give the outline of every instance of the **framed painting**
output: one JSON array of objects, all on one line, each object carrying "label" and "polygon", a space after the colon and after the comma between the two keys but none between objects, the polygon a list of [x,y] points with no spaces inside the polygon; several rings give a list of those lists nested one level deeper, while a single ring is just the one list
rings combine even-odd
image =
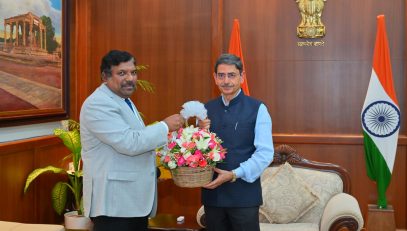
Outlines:
[{"label": "framed painting", "polygon": [[0,127],[45,122],[59,120],[68,117],[69,107],[68,103],[69,83],[69,58],[67,54],[69,50],[69,23],[68,0],[0,0]]}]

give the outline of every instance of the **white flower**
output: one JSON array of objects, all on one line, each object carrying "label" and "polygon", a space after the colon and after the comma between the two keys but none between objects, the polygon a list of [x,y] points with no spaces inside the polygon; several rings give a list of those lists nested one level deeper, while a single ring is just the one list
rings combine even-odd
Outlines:
[{"label": "white flower", "polygon": [[219,155],[219,150],[215,149],[213,151],[214,155],[213,153],[213,161],[217,161],[216,162],[221,160],[220,153]]},{"label": "white flower", "polygon": [[175,169],[177,166],[176,162],[174,161],[169,161],[168,163],[168,167],[171,169]]},{"label": "white flower", "polygon": [[207,116],[207,111],[203,104],[198,101],[189,101],[185,103],[184,103],[182,107],[183,107],[183,110],[180,112],[184,119],[187,119],[191,117],[195,116],[202,120],[204,120]]},{"label": "white flower", "polygon": [[185,128],[184,128],[182,132],[182,138],[188,141],[191,140],[193,134],[198,131],[198,128],[192,127],[194,126],[190,126]]},{"label": "white flower", "polygon": [[206,150],[208,148],[210,139],[206,139],[202,138],[201,139],[196,141],[195,144],[196,142],[197,149],[202,150]]},{"label": "white flower", "polygon": [[178,139],[175,141],[180,148],[181,148],[180,151],[182,153],[186,152],[186,148],[181,145],[186,142],[180,139]]}]

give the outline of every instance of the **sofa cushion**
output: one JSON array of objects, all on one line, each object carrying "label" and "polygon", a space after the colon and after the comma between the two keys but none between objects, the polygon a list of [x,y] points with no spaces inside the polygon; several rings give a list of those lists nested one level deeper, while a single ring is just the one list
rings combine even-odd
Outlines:
[{"label": "sofa cushion", "polygon": [[264,223],[260,223],[260,230],[263,231],[319,231],[319,229],[318,224],[308,223],[300,223],[280,224],[274,224]]},{"label": "sofa cushion", "polygon": [[343,183],[341,177],[335,173],[319,171],[307,169],[297,168],[293,167],[294,170],[312,189],[318,195],[319,199],[315,206],[298,219],[297,222],[308,223],[319,223],[321,219],[322,215],[327,203],[331,198],[339,193],[343,192]]},{"label": "sofa cushion", "polygon": [[318,201],[318,196],[302,178],[296,174],[290,164],[287,161],[285,164],[280,166],[274,174],[270,175],[266,170],[261,179],[263,198],[263,204],[260,208],[260,211],[264,213],[267,220],[271,223],[278,223],[283,224],[296,221],[305,213],[313,207]]},{"label": "sofa cushion", "polygon": [[259,222],[262,223],[270,223],[270,222],[267,217],[266,212],[261,209],[259,209]]}]

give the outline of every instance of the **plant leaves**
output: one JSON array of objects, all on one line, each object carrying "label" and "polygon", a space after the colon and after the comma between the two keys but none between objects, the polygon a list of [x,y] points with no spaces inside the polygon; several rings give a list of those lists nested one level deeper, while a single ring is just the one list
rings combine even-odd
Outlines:
[{"label": "plant leaves", "polygon": [[33,181],[40,175],[46,172],[61,173],[66,173],[65,169],[59,168],[52,166],[46,166],[48,167],[40,168],[36,169],[29,174],[26,180],[25,186],[24,188],[24,192],[25,194],[27,190],[32,181]]},{"label": "plant leaves", "polygon": [[64,129],[56,128],[58,129],[54,129],[54,134],[60,138],[63,142],[66,147],[72,152],[72,157],[75,170],[76,172],[79,168],[79,167],[81,156],[81,145],[80,134],[79,130],[74,129],[74,130],[69,131]]},{"label": "plant leaves", "polygon": [[51,194],[52,201],[52,205],[55,211],[60,215],[63,213],[67,200],[67,190],[68,188],[67,183],[63,182],[58,182],[53,188]]},{"label": "plant leaves", "polygon": [[66,147],[73,153],[75,154],[81,152],[81,148],[80,135],[79,130],[75,130],[69,131],[63,129],[57,128],[58,129],[54,129],[54,134],[60,138],[63,142]]},{"label": "plant leaves", "polygon": [[136,68],[137,72],[141,72],[140,71],[148,69],[149,66],[147,65],[139,64],[141,65],[137,65]]},{"label": "plant leaves", "polygon": [[138,78],[137,83],[144,91],[145,91],[149,93],[154,93],[155,89],[153,84],[148,81],[139,79]]}]

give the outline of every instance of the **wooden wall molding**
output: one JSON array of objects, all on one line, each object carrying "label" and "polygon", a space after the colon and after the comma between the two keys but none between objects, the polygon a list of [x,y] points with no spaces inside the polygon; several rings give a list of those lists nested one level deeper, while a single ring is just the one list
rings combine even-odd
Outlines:
[{"label": "wooden wall molding", "polygon": [[56,145],[61,143],[60,139],[52,135],[48,135],[50,136],[45,136],[39,137],[23,140],[11,141],[13,142],[0,143],[0,156],[14,153],[19,152],[26,150],[32,150],[36,148],[40,148],[52,145]]},{"label": "wooden wall molding", "polygon": [[[291,134],[273,133],[273,141],[277,143],[301,144],[323,144],[346,145],[363,145],[363,135],[348,135],[342,134],[344,135],[336,134]],[[404,135],[400,135],[398,141],[399,146],[403,145],[407,145],[407,137]]]}]

